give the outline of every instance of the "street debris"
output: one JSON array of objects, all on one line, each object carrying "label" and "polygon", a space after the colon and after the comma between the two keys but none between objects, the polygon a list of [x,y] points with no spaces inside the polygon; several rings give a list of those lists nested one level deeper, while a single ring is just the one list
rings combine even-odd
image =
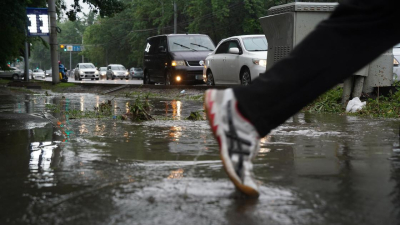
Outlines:
[{"label": "street debris", "polygon": [[346,108],[346,112],[350,112],[353,113],[359,111],[365,107],[366,106],[366,102],[361,102],[359,98],[357,97],[354,98],[348,102],[348,104]]}]

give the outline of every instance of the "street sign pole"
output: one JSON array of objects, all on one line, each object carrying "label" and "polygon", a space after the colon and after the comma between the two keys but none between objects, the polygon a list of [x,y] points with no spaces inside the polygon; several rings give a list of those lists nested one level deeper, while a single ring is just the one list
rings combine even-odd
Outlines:
[{"label": "street sign pole", "polygon": [[[32,36],[39,37],[48,37],[50,32],[49,33],[49,28],[48,9],[46,8],[37,8],[27,7],[26,10],[26,17],[27,15],[25,34],[26,34],[25,47],[24,55],[25,61],[24,59],[25,64],[24,77],[25,81],[29,81],[29,45],[28,40],[27,38]],[[55,11],[55,6],[54,8],[54,13]],[[43,38],[46,39],[48,38]]]},{"label": "street sign pole", "polygon": [[71,70],[72,72],[72,51],[70,51],[70,65],[69,70],[70,72],[69,73],[69,77],[70,75]]}]

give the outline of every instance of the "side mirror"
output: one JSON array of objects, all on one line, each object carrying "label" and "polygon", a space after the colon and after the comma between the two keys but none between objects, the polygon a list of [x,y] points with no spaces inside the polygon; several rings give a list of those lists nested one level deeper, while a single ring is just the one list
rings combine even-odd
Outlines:
[{"label": "side mirror", "polygon": [[235,48],[231,48],[229,49],[229,53],[234,54],[239,54],[240,53],[239,49],[234,47]]},{"label": "side mirror", "polygon": [[166,51],[165,47],[161,46],[159,46],[159,52],[165,53]]}]

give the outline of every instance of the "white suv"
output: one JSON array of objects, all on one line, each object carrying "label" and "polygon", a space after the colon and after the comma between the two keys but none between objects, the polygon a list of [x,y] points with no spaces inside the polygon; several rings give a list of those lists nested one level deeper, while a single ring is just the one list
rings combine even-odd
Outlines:
[{"label": "white suv", "polygon": [[244,35],[240,36],[236,36],[224,39],[220,42],[215,50],[205,59],[203,73],[203,79],[207,85],[224,84],[240,84],[245,85],[249,84],[262,73],[264,73],[266,69],[268,44],[265,35]]},{"label": "white suv", "polygon": [[94,80],[99,80],[99,73],[96,67],[91,63],[78,63],[75,69],[74,74],[75,80],[89,79]]}]

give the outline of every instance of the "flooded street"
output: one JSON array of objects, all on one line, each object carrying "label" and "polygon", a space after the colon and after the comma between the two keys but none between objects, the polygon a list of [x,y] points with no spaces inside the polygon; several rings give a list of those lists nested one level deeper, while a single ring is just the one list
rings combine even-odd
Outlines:
[{"label": "flooded street", "polygon": [[113,115],[122,115],[136,99],[92,94],[74,94],[46,96],[42,94],[18,94],[14,95],[2,95],[0,99],[0,180],[0,224],[178,224],[261,224],[350,224],[400,224],[400,157],[399,134],[400,119],[375,119],[341,115],[300,113],[275,130],[261,141],[261,149],[254,162],[255,177],[261,182],[261,195],[259,199],[248,199],[236,192],[233,185],[223,170],[219,157],[218,146],[205,120],[197,121],[186,120],[191,112],[203,109],[203,100],[150,98],[153,107],[151,114],[156,116],[157,120],[142,122],[123,121],[112,117],[108,119],[70,118],[62,112],[51,112],[46,104],[61,105],[63,110],[92,110],[108,100],[112,100]]}]

